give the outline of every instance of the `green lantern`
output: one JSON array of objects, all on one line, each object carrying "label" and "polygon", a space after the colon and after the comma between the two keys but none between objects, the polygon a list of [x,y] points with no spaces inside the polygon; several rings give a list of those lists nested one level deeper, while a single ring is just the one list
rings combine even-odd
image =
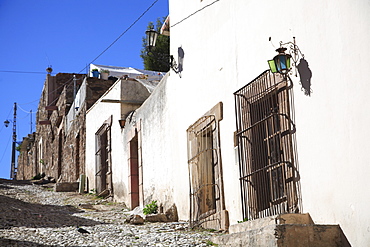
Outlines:
[{"label": "green lantern", "polygon": [[290,63],[291,55],[285,53],[285,52],[287,49],[283,47],[281,47],[276,50],[279,54],[274,57],[273,60],[268,60],[268,62],[271,72],[276,73],[286,74],[290,71],[291,65]]}]

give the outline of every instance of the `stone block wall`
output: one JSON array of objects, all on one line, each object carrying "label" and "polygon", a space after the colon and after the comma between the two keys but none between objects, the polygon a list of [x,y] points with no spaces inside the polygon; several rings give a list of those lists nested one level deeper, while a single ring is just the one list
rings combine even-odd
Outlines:
[{"label": "stone block wall", "polygon": [[66,117],[70,110],[74,99],[73,74],[60,73],[54,76],[47,75],[39,103],[36,119],[36,131],[33,142],[26,151],[21,151],[18,160],[19,174],[18,179],[29,179],[39,173],[45,173],[46,176],[53,177],[60,182],[76,182],[81,174],[85,174],[85,140],[86,110],[100,98],[115,81],[109,80],[102,80],[95,78],[89,78],[85,79],[83,74],[76,75],[76,92],[80,87],[84,80],[87,86],[86,101],[82,103],[75,116],[68,130],[66,130]]}]

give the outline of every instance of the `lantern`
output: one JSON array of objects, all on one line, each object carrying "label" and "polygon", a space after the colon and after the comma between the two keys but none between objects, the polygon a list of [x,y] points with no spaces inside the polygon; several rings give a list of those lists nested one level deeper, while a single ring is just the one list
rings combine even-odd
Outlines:
[{"label": "lantern", "polygon": [[286,74],[289,72],[291,64],[290,65],[290,61],[291,55],[285,53],[285,52],[287,49],[283,47],[281,47],[276,50],[279,54],[274,57],[273,60],[270,60],[268,61],[271,72],[276,73]]},{"label": "lantern", "polygon": [[154,48],[157,39],[158,33],[153,29],[151,29],[146,31],[146,38],[147,46],[149,50],[150,51],[153,46]]}]

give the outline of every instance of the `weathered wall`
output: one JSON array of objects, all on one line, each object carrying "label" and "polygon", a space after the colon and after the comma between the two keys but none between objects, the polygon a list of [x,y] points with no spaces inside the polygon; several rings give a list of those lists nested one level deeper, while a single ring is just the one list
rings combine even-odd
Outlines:
[{"label": "weathered wall", "polygon": [[[114,82],[110,80],[101,80],[94,78],[89,78],[85,81],[86,91],[85,102],[80,102],[78,110],[74,106],[74,99],[73,78],[73,74],[68,74],[60,73],[55,76],[47,76],[41,96],[36,119],[36,136],[34,144],[30,151],[33,157],[28,157],[28,162],[25,153],[20,157],[21,167],[26,167],[27,163],[32,159],[32,169],[26,168],[33,171],[32,177],[39,173],[44,173],[48,176],[56,178],[59,182],[74,182],[78,180],[80,174],[85,174],[85,112]],[[76,75],[76,92],[81,87],[84,75]],[[32,171],[26,173],[22,171],[22,179],[29,179],[28,175]],[[72,119],[66,117],[72,115]],[[75,114],[68,114],[72,112]]]},{"label": "weathered wall", "polygon": [[20,148],[16,151],[19,151],[18,159],[17,164],[18,164],[17,171],[17,180],[26,180],[30,179],[37,174],[35,168],[36,170],[35,164],[34,166],[35,160],[35,153],[33,152],[35,136],[35,133],[31,134],[30,134],[26,137],[24,137],[22,142],[18,147]]},{"label": "weathered wall", "polygon": [[[86,117],[86,174],[88,182],[88,189],[92,190],[96,188],[95,183],[95,176],[96,172],[95,165],[95,147],[96,143],[95,138],[95,134],[98,130],[104,123],[104,121],[113,115],[113,123],[111,127],[112,133],[116,133],[112,137],[112,156],[114,155],[114,158],[112,158],[113,167],[122,167],[122,160],[119,156],[122,145],[120,140],[120,136],[121,130],[118,123],[118,119],[120,115],[120,105],[117,103],[100,103],[103,98],[119,99],[121,92],[121,80],[117,80],[112,86],[87,112]],[[113,183],[114,187],[121,188],[117,191],[123,191],[120,193],[125,193],[125,184],[119,184]],[[113,172],[113,176],[115,176],[116,172]],[[121,197],[118,193],[118,198],[122,198]],[[117,156],[114,153],[116,152]]]},{"label": "weathered wall", "polygon": [[[369,186],[367,176],[370,172],[367,155],[370,133],[367,127],[369,120],[369,100],[367,96],[366,74],[369,63],[367,56],[370,50],[369,40],[370,6],[369,1],[279,1],[206,1],[170,1],[171,29],[171,52],[178,61],[178,49],[182,49],[184,56],[181,77],[172,72],[167,82],[167,105],[176,110],[167,109],[169,118],[177,120],[176,124],[171,124],[168,120],[153,128],[152,132],[160,131],[164,127],[171,126],[170,132],[177,132],[177,137],[167,133],[165,142],[175,142],[178,151],[167,150],[176,157],[176,162],[169,162],[166,166],[186,167],[185,129],[218,101],[224,102],[224,120],[220,123],[221,133],[221,146],[224,169],[226,206],[230,213],[231,224],[241,219],[238,174],[233,145],[233,131],[235,131],[235,121],[233,93],[268,68],[266,61],[274,56],[280,41],[292,41],[295,35],[298,44],[305,56],[312,74],[312,97],[306,96],[300,87],[299,78],[293,77],[294,85],[298,148],[304,211],[309,212],[318,223],[327,223],[340,224],[352,245],[363,246],[370,242],[369,225],[370,212],[366,209],[370,199],[369,191],[363,189]],[[186,194],[186,190],[181,190],[176,193]],[[271,36],[273,45],[268,40]]]},{"label": "weathered wall", "polygon": [[[64,121],[69,121],[68,130],[67,125],[63,125],[65,134],[63,146],[62,182],[74,182],[78,180],[80,175],[86,173],[85,167],[86,139],[86,112],[97,99],[103,95],[106,91],[114,82],[111,80],[102,80],[95,78],[88,78],[83,81],[83,83],[85,91],[81,92],[87,94],[83,97],[85,100],[77,105],[77,101],[71,101],[72,106],[66,116],[74,116],[70,119],[65,116]],[[78,91],[77,94],[82,93]]]},{"label": "weathered wall", "polygon": [[[188,204],[187,198],[188,190],[188,185],[187,166],[180,166],[180,162],[176,158],[176,151],[179,143],[172,139],[173,134],[173,130],[177,126],[169,124],[172,122],[178,124],[181,120],[174,118],[168,111],[168,84],[166,76],[140,108],[136,110],[131,121],[127,121],[125,126],[123,139],[126,144],[124,153],[125,159],[123,160],[128,160],[129,154],[128,143],[132,138],[135,131],[139,131],[139,145],[141,149],[142,174],[143,186],[143,195],[144,197],[140,203],[144,206],[153,200],[157,200],[158,204],[163,204],[164,208],[169,208],[174,202],[182,214],[179,215],[181,219],[186,219],[186,215],[184,215],[184,211],[188,212],[187,206]],[[186,152],[186,142],[185,144],[185,154]],[[180,190],[177,186],[181,187]]]},{"label": "weathered wall", "polygon": [[[38,111],[36,117],[36,132],[35,143],[32,148],[33,158],[34,162],[33,164],[35,173],[34,176],[38,173],[44,173],[48,176],[58,179],[60,175],[60,168],[58,172],[58,165],[63,166],[63,158],[58,155],[60,149],[62,149],[59,143],[59,137],[63,131],[62,125],[64,116],[69,109],[73,100],[73,87],[66,87],[72,80],[74,74],[60,73],[54,76],[47,75],[39,102]],[[76,75],[77,80],[77,89],[81,84],[83,75]]]},{"label": "weathered wall", "polygon": [[119,79],[87,112],[86,117],[86,173],[88,180],[89,190],[96,188],[95,183],[95,176],[96,172],[95,165],[95,134],[108,118],[112,117],[111,133],[111,150],[112,176],[114,200],[129,204],[128,195],[128,168],[127,153],[128,143],[122,135],[126,130],[121,128],[119,120],[124,119],[130,122],[130,117],[126,118],[130,112],[138,108],[141,105],[133,104],[119,103],[119,100],[141,102],[145,100],[149,96],[149,92],[144,86],[134,79],[123,80]]}]

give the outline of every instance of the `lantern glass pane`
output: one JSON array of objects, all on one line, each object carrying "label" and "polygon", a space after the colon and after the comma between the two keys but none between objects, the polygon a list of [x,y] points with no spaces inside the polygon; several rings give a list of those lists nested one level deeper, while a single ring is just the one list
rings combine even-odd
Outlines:
[{"label": "lantern glass pane", "polygon": [[286,57],[287,59],[286,55],[279,55],[279,60],[280,64],[279,68],[280,66],[280,70],[286,70],[287,68],[287,61]]},{"label": "lantern glass pane", "polygon": [[276,68],[277,72],[281,72],[281,64],[279,55],[276,55],[273,60],[274,60],[274,61]]},{"label": "lantern glass pane", "polygon": [[271,72],[276,73],[277,71],[276,67],[275,62],[274,60],[268,60],[268,62]]},{"label": "lantern glass pane", "polygon": [[146,39],[147,43],[147,46],[152,47],[156,46],[155,45],[158,33],[155,30],[151,29],[152,30],[148,30],[146,31],[147,41]]},{"label": "lantern glass pane", "polygon": [[289,70],[291,66],[290,56],[287,56],[287,69]]}]

